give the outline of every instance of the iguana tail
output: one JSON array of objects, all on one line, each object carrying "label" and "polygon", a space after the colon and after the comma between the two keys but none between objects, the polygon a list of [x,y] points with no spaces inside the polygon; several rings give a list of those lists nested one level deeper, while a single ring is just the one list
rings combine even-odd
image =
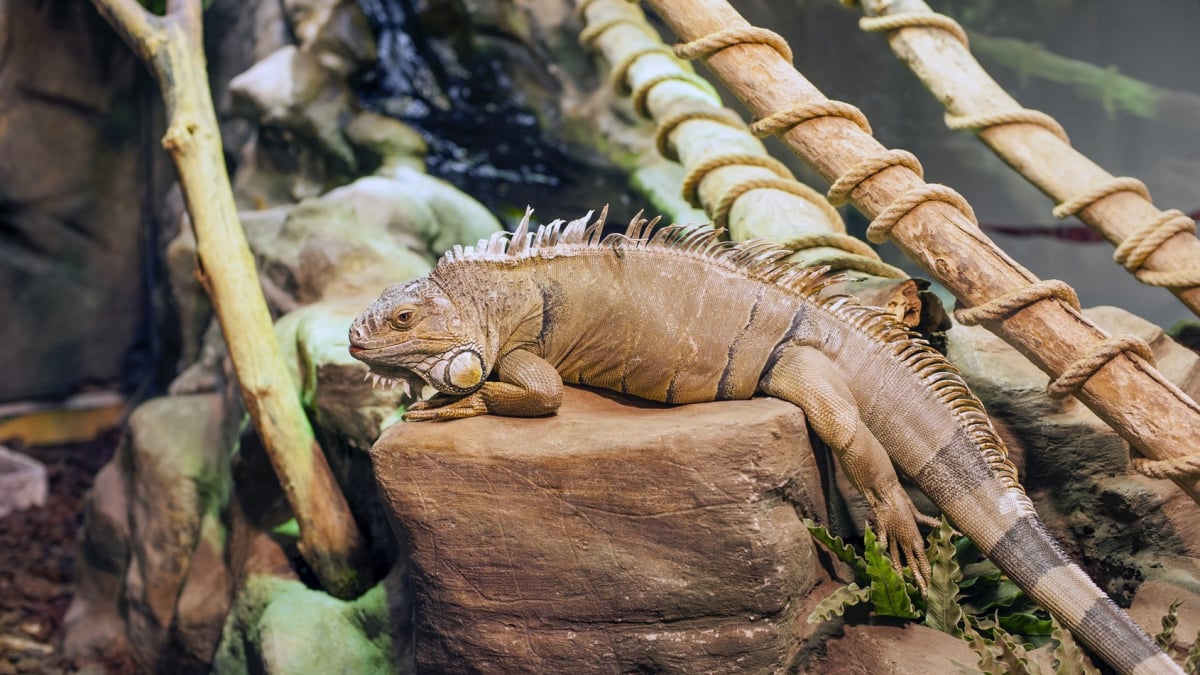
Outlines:
[{"label": "iguana tail", "polygon": [[1096,653],[1120,672],[1140,675],[1183,672],[1172,659],[1071,561],[1045,528],[1017,480],[1015,470],[981,403],[974,397],[955,368],[940,355],[885,314],[840,298],[822,301],[822,308],[832,314],[825,343],[841,372],[851,374],[848,380],[865,422],[893,460],[949,518],[965,534],[1020,587]]}]

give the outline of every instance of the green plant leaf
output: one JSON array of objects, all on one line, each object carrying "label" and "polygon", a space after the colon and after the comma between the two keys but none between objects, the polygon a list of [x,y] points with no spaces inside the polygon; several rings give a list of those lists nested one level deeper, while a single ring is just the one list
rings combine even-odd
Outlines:
[{"label": "green plant leaf", "polygon": [[962,567],[963,577],[963,581],[959,584],[962,589],[970,588],[978,582],[987,582],[991,583],[998,582],[1003,576],[1003,572],[990,561],[986,559],[965,564],[962,563],[962,558],[958,557],[959,562]]},{"label": "green plant leaf", "polygon": [[998,623],[1006,632],[1027,636],[1051,636],[1053,629],[1051,620],[1030,611],[1007,614],[1003,614],[998,617]]},{"label": "green plant leaf", "polygon": [[870,581],[870,597],[877,615],[919,620],[920,616],[912,601],[912,597],[919,595],[918,589],[905,581],[895,569],[886,551],[880,544],[871,528],[867,525],[864,532],[864,556],[867,566],[866,573]]},{"label": "green plant leaf", "polygon": [[1024,645],[1012,635],[1000,628],[995,628],[992,632],[996,639],[996,644],[1000,651],[1000,661],[1007,667],[1007,672],[1034,675],[1040,675],[1041,671],[1037,662],[1030,661]]},{"label": "green plant leaf", "polygon": [[956,557],[957,549],[952,540],[953,530],[943,515],[941,524],[928,535],[927,556],[931,566],[931,574],[925,600],[925,615],[923,623],[928,626],[955,636],[961,635],[962,609],[958,602],[962,572]]},{"label": "green plant leaf", "polygon": [[1020,599],[1024,597],[1023,591],[1006,577],[1002,577],[993,583],[980,584],[970,599],[970,604],[976,613],[985,613],[1000,608],[1010,608]]},{"label": "green plant leaf", "polygon": [[816,523],[810,519],[804,519],[803,522],[813,537],[820,542],[841,561],[852,567],[858,580],[865,582],[867,578],[867,563],[852,546],[846,543],[840,536],[832,535],[825,526]]},{"label": "green plant leaf", "polygon": [[847,608],[870,600],[870,588],[860,588],[856,583],[851,583],[836,590],[829,596],[819,602],[807,619],[807,623],[815,623],[827,621],[836,616],[842,616]]},{"label": "green plant leaf", "polygon": [[1053,652],[1055,675],[1100,675],[1099,671],[1088,656],[1076,642],[1070,632],[1052,618],[1051,620],[1053,628],[1051,635],[1057,644]]}]

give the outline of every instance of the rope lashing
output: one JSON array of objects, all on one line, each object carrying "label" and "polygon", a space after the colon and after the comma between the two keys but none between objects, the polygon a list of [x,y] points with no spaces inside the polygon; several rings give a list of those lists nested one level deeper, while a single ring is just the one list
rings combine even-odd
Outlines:
[{"label": "rope lashing", "polygon": [[1062,219],[1075,215],[1100,200],[1111,195],[1122,192],[1133,192],[1151,202],[1151,196],[1144,183],[1133,177],[1117,177],[1094,186],[1054,207],[1052,214],[1055,218]]},{"label": "rope lashing", "polygon": [[1130,335],[1121,335],[1103,340],[1087,355],[1071,363],[1057,378],[1051,379],[1047,386],[1047,393],[1051,398],[1060,399],[1072,394],[1092,376],[1111,360],[1126,351],[1141,357],[1153,366],[1155,361],[1152,351],[1143,339]]},{"label": "rope lashing", "polygon": [[600,34],[617,25],[627,25],[638,30],[652,38],[658,39],[658,36],[639,14],[626,13],[618,16],[611,17],[601,21],[590,23],[581,30],[578,39],[583,46],[590,48],[595,48],[594,42]]},{"label": "rope lashing", "polygon": [[793,62],[793,55],[790,47],[782,36],[765,28],[747,26],[730,28],[718,31],[692,41],[675,45],[674,52],[679,58],[690,60],[709,56],[732,46],[743,44],[763,44],[771,47],[789,63]]},{"label": "rope lashing", "polygon": [[635,111],[639,116],[647,118],[651,116],[647,107],[647,99],[650,92],[655,86],[667,81],[681,81],[692,85],[710,94],[714,99],[719,100],[719,96],[712,84],[697,74],[684,71],[664,73],[648,79],[638,84],[631,93],[631,97]]},{"label": "rope lashing", "polygon": [[1119,244],[1114,252],[1114,261],[1123,266],[1140,280],[1148,285],[1166,287],[1184,287],[1200,285],[1200,265],[1195,264],[1168,270],[1153,270],[1141,268],[1145,261],[1167,241],[1177,234],[1184,233],[1195,233],[1195,222],[1190,216],[1176,209],[1160,212],[1158,217],[1141,227]]},{"label": "rope lashing", "polygon": [[889,32],[893,30],[904,28],[938,28],[947,32],[965,47],[969,48],[969,42],[966,32],[958,22],[946,15],[935,12],[907,12],[893,15],[873,17],[864,17],[859,20],[859,28],[866,32]]},{"label": "rope lashing", "polygon": [[[745,193],[757,189],[776,189],[799,197],[809,202],[821,210],[832,226],[844,226],[840,215],[819,192],[808,186],[793,179],[775,178],[762,178],[742,181],[725,191],[720,197],[713,209],[713,219],[716,227],[725,227],[734,202]],[[851,253],[874,255],[870,247],[844,234],[838,234],[837,236],[853,240],[862,247],[856,247],[845,243],[834,246]]]},{"label": "rope lashing", "polygon": [[977,223],[972,207],[958,192],[944,185],[936,184],[924,184],[910,189],[886,207],[868,226],[866,236],[873,243],[883,243],[889,238],[892,228],[905,216],[914,209],[927,202],[938,201],[949,204],[958,210],[973,223]]},{"label": "rope lashing", "polygon": [[990,300],[970,308],[957,308],[954,313],[956,320],[963,325],[976,325],[989,320],[1001,320],[1034,303],[1047,298],[1058,298],[1077,311],[1080,307],[1077,295],[1073,288],[1061,280],[1049,279],[1039,281],[1028,286],[1010,291]]},{"label": "rope lashing", "polygon": [[1200,475],[1200,455],[1192,455],[1161,460],[1155,460],[1144,458],[1135,458],[1131,460],[1131,464],[1134,469],[1150,478],[1161,479],[1191,478]]},{"label": "rope lashing", "polygon": [[851,193],[862,183],[883,170],[892,166],[904,166],[923,178],[923,168],[916,156],[910,152],[899,149],[890,149],[860,162],[837,178],[827,191],[827,197],[830,203],[835,206],[841,206],[847,202]]},{"label": "rope lashing", "polygon": [[628,92],[627,78],[629,70],[636,61],[644,56],[655,54],[665,56],[674,60],[675,56],[671,48],[663,44],[659,43],[649,45],[629,53],[617,63],[612,66],[609,82],[613,89],[620,94]]},{"label": "rope lashing", "polygon": [[744,131],[747,127],[743,119],[733,111],[722,107],[692,105],[685,108],[670,112],[661,118],[658,123],[655,135],[655,144],[660,155],[668,160],[675,161],[679,159],[678,154],[670,143],[670,136],[677,126],[686,121],[693,120],[704,120],[718,123],[731,128]]},{"label": "rope lashing", "polygon": [[682,182],[681,194],[690,204],[697,207],[701,206],[698,191],[699,185],[710,171],[723,167],[736,165],[761,167],[771,171],[784,180],[794,180],[793,174],[782,162],[766,155],[742,153],[733,153],[715,155],[700,162],[691,168],[685,176]]},{"label": "rope lashing", "polygon": [[783,132],[810,120],[825,117],[840,117],[851,121],[867,134],[873,133],[866,117],[857,107],[845,102],[833,100],[827,100],[822,102],[804,103],[789,109],[774,113],[752,123],[750,127],[753,134],[761,138]]},{"label": "rope lashing", "polygon": [[1070,140],[1060,123],[1051,116],[1041,111],[1023,108],[1018,110],[1000,111],[968,115],[954,115],[946,112],[944,119],[946,126],[952,130],[982,131],[992,127],[1011,124],[1029,124],[1038,126],[1053,134],[1065,143],[1069,144]]}]

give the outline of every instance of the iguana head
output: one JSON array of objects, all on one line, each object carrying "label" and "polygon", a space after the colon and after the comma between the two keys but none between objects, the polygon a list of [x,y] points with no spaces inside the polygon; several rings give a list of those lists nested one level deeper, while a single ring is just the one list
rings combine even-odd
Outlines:
[{"label": "iguana head", "polygon": [[388,287],[370,307],[355,319],[349,331],[350,354],[369,366],[369,375],[379,383],[402,386],[407,393],[419,392],[426,383],[445,395],[466,395],[481,386],[489,369],[484,363],[479,328],[461,314],[445,293],[426,277],[410,282]]}]

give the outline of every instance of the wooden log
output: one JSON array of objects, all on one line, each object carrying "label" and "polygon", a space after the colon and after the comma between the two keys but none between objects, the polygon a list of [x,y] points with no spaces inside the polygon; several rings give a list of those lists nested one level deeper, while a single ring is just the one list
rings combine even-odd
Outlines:
[{"label": "wooden log", "polygon": [[168,126],[163,142],[176,167],[197,240],[198,273],[211,297],[247,409],[272,463],[300,529],[300,551],[327,591],[341,598],[353,597],[366,588],[369,580],[359,575],[365,555],[364,541],[315,436],[281,354],[247,241],[238,219],[225,162],[205,66],[200,0],[169,0],[165,17],[153,15],[133,0],[93,0],[97,8],[150,69],[160,85]]},{"label": "wooden log", "polygon": [[[1010,258],[959,209],[941,201],[926,201],[906,213],[889,233],[893,242],[968,307],[975,307],[1038,282],[1037,277]],[[1125,352],[1106,362],[1074,394],[1146,457],[1163,460],[1187,458],[1200,432],[1200,407],[1141,357]],[[985,325],[1053,378],[1063,373],[1070,365],[1092,354],[1107,336],[1066,301],[1051,297],[1033,303],[1003,319],[985,321]],[[704,57],[708,67],[758,119],[803,103],[823,103],[829,100],[767,44],[737,44]],[[880,156],[887,149],[849,120],[837,117],[819,117],[781,133],[781,140],[831,183],[863,161]],[[683,41],[692,41],[731,28],[747,28],[751,26],[726,0],[647,0],[669,26]],[[872,220],[906,193],[926,185],[921,177],[905,166],[891,166],[862,181],[850,194],[851,203]],[[1186,477],[1174,479],[1193,499],[1200,501],[1200,478]]]},{"label": "wooden log", "polygon": [[823,512],[819,477],[802,411],[774,398],[671,407],[568,386],[559,414],[534,420],[486,416],[445,423],[401,423],[386,430],[370,453],[397,532],[409,541],[417,609],[416,654],[418,671],[451,673],[642,672],[781,672],[798,647],[805,628],[801,599],[823,575],[795,506],[819,518]]}]

